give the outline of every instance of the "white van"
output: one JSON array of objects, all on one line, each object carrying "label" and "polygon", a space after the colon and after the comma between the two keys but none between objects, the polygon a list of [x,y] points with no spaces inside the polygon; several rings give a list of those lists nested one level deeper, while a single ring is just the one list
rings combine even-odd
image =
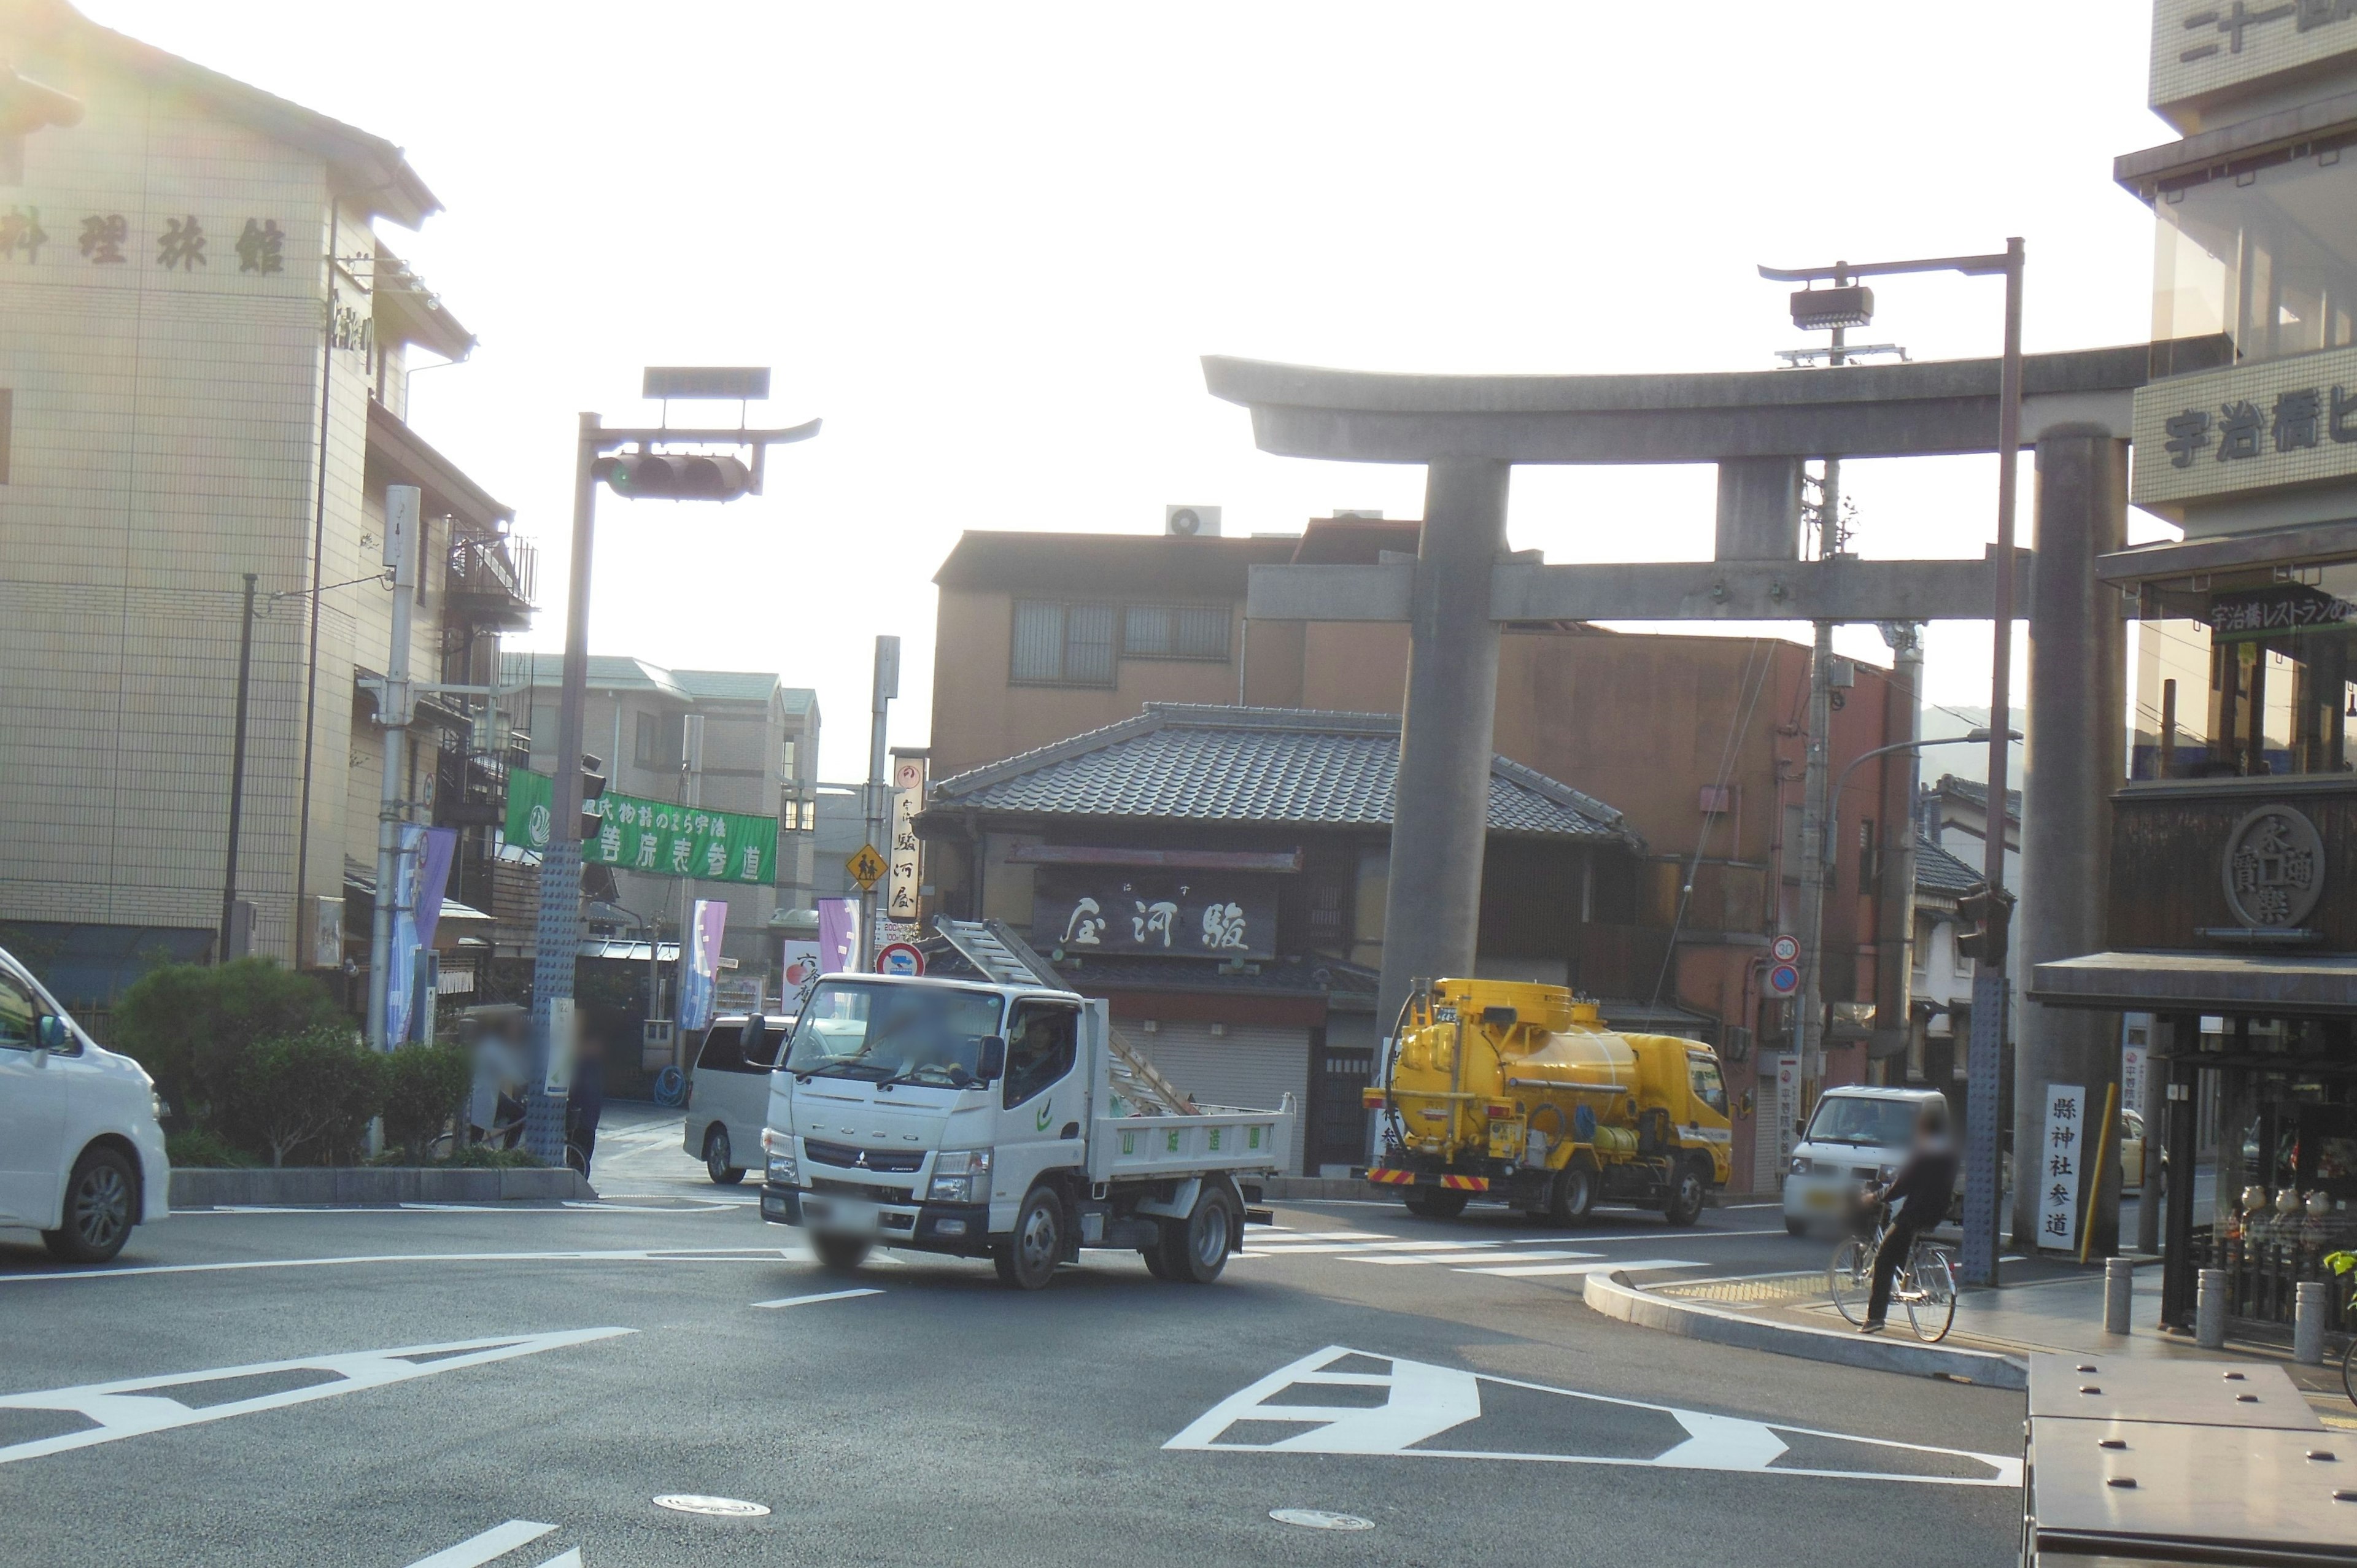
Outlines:
[{"label": "white van", "polygon": [[748,1166],[759,1163],[770,1090],[769,1076],[780,1046],[791,1032],[792,1019],[776,1020],[737,1015],[720,1016],[694,1040],[686,1090],[683,1147],[704,1162],[711,1181],[721,1186],[740,1183]]},{"label": "white van", "polygon": [[1822,1095],[1792,1154],[1784,1183],[1782,1201],[1785,1227],[1793,1236],[1840,1220],[1861,1184],[1889,1180],[1911,1154],[1918,1120],[1928,1112],[1943,1133],[1950,1127],[1947,1101],[1938,1090],[1855,1086],[1829,1090]]},{"label": "white van", "polygon": [[0,950],[0,1226],[36,1229],[52,1255],[72,1262],[105,1262],[119,1254],[135,1224],[163,1219],[168,1212],[169,1167],[153,1082],[136,1061],[100,1047],[14,957]]}]

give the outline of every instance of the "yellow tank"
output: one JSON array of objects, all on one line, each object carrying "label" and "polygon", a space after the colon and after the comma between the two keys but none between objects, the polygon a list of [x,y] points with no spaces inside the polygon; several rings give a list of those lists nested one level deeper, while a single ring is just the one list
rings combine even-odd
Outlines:
[{"label": "yellow tank", "polygon": [[1484,1194],[1566,1221],[1580,1219],[1598,1197],[1622,1197],[1662,1207],[1674,1223],[1692,1223],[1708,1190],[1728,1179],[1731,1138],[1719,1066],[1708,1047],[1682,1038],[1622,1033],[1607,1026],[1595,1005],[1559,987],[1491,981],[1444,980],[1413,1003],[1383,1083],[1370,1092],[1369,1104],[1383,1112],[1384,1155],[1369,1175],[1377,1184],[1402,1188],[1411,1208],[1436,1214],[1458,1212],[1472,1195]]}]

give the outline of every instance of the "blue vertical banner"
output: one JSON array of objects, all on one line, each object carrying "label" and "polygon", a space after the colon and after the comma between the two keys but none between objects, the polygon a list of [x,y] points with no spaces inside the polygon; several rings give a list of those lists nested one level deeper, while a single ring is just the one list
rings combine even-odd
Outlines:
[{"label": "blue vertical banner", "polygon": [[393,922],[385,1002],[385,1041],[396,1046],[406,1041],[414,1017],[417,956],[421,949],[431,947],[445,897],[457,836],[456,829],[403,826],[393,888]]},{"label": "blue vertical banner", "polygon": [[713,1021],[716,974],[725,934],[727,902],[698,899],[694,905],[681,983],[678,1026],[685,1031],[708,1028]]}]

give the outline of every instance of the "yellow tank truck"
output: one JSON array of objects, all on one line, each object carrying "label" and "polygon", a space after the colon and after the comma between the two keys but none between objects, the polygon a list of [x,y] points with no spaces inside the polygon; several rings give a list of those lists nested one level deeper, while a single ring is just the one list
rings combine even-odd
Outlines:
[{"label": "yellow tank truck", "polygon": [[1501,1201],[1557,1224],[1579,1224],[1599,1199],[1659,1208],[1671,1224],[1691,1225],[1729,1175],[1732,1141],[1718,1059],[1707,1047],[1682,1038],[1617,1032],[1600,1021],[1596,1004],[1547,985],[1451,979],[1409,999],[1380,1082],[1366,1091],[1366,1105],[1382,1113],[1382,1152],[1370,1181],[1398,1191],[1412,1213],[1453,1218],[1476,1197]]}]

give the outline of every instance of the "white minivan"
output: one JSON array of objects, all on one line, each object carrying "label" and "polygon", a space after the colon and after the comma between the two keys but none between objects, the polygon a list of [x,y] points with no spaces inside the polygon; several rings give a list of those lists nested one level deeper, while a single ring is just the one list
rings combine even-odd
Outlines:
[{"label": "white minivan", "polygon": [[1783,1186],[1782,1205],[1786,1230],[1796,1236],[1842,1219],[1861,1184],[1889,1180],[1911,1155],[1918,1119],[1928,1113],[1943,1134],[1949,1130],[1947,1100],[1938,1090],[1855,1086],[1830,1089],[1822,1095],[1792,1153]]},{"label": "white minivan", "polygon": [[704,1162],[711,1181],[721,1186],[740,1183],[748,1165],[758,1165],[762,1156],[761,1134],[768,1109],[770,1071],[780,1046],[791,1032],[792,1022],[737,1015],[718,1017],[695,1041],[687,1084],[683,1147]]},{"label": "white minivan", "polygon": [[162,1219],[168,1213],[169,1167],[153,1082],[138,1062],[99,1047],[13,956],[0,950],[0,1226],[36,1229],[52,1255],[74,1262],[105,1262],[120,1252],[135,1224]]}]

